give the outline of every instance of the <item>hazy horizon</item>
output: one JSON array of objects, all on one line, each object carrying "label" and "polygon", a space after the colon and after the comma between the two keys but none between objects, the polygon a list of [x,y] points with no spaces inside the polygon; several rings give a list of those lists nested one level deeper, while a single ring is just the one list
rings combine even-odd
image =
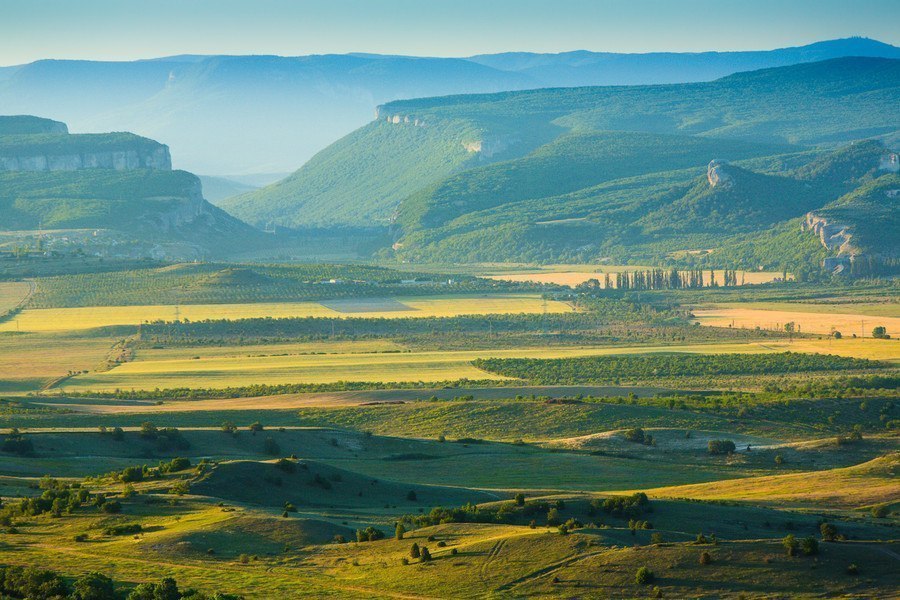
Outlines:
[{"label": "hazy horizon", "polygon": [[866,37],[894,45],[900,44],[900,35],[893,24],[900,22],[900,3],[883,0],[870,0],[849,4],[840,0],[781,2],[766,0],[755,2],[692,0],[676,3],[657,0],[591,2],[584,0],[561,0],[550,7],[536,0],[499,0],[486,6],[474,0],[461,0],[451,5],[424,4],[407,0],[386,0],[377,4],[355,0],[271,0],[253,4],[236,0],[199,0],[188,3],[164,0],[151,4],[126,4],[103,0],[87,0],[77,3],[55,0],[26,4],[0,0],[6,18],[0,24],[0,66],[13,66],[44,59],[99,60],[127,61],[183,55],[268,55],[291,56],[358,53],[415,56],[456,57],[507,52],[560,53],[580,50],[621,53],[683,52],[718,52],[777,49],[839,38]]}]

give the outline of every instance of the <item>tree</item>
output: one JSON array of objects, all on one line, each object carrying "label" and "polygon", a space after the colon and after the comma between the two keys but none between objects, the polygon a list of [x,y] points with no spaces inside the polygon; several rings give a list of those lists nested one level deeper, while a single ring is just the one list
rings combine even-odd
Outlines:
[{"label": "tree", "polygon": [[820,532],[824,541],[834,541],[837,535],[837,528],[833,524],[827,523],[822,523],[820,526]]},{"label": "tree", "polygon": [[410,490],[406,496],[407,500],[413,502],[417,501],[417,495],[415,491],[414,490]]},{"label": "tree", "polygon": [[432,557],[430,552],[428,548],[423,546],[421,549],[421,556],[420,558],[422,562],[428,562],[432,560]]},{"label": "tree", "polygon": [[420,552],[420,548],[418,544],[417,543],[413,543],[410,550],[410,556],[411,558],[416,559],[420,558],[421,553]]},{"label": "tree", "polygon": [[395,529],[395,539],[399,540],[403,540],[406,532],[405,528],[402,523],[403,522],[398,522]]},{"label": "tree", "polygon": [[233,435],[237,434],[237,427],[232,421],[226,421],[221,424],[221,428],[223,432]]},{"label": "tree", "polygon": [[73,600],[116,600],[116,596],[112,579],[98,572],[91,572],[77,579],[74,584]]},{"label": "tree", "polygon": [[639,585],[648,585],[654,581],[654,576],[653,572],[646,567],[640,567],[637,571],[635,577],[635,582]]},{"label": "tree", "polygon": [[252,432],[255,434],[255,433],[263,431],[264,429],[263,425],[259,422],[258,421],[253,423],[247,428]]},{"label": "tree", "polygon": [[891,335],[888,335],[885,326],[877,326],[873,328],[872,335],[873,338],[882,339],[889,339]]},{"label": "tree", "polygon": [[708,443],[708,454],[715,455],[730,454],[735,451],[736,447],[733,441],[729,440],[710,440]]},{"label": "tree", "polygon": [[707,551],[702,551],[699,558],[699,563],[702,565],[708,565],[712,563],[712,558],[711,554]]},{"label": "tree", "polygon": [[515,504],[518,506],[524,506],[525,502],[525,496],[524,494],[520,492],[515,495]]},{"label": "tree", "polygon": [[801,540],[801,549],[805,555],[816,555],[818,552],[818,542],[814,536],[810,536]]},{"label": "tree", "polygon": [[788,556],[795,556],[798,548],[799,544],[793,534],[789,534],[789,535],[782,539],[782,544],[785,549]]},{"label": "tree", "polygon": [[553,508],[548,511],[547,518],[547,526],[556,526],[560,524],[560,520],[559,511],[555,508]]},{"label": "tree", "polygon": [[156,439],[158,435],[158,429],[150,422],[145,422],[141,424],[140,429],[139,435],[143,438],[149,440]]}]

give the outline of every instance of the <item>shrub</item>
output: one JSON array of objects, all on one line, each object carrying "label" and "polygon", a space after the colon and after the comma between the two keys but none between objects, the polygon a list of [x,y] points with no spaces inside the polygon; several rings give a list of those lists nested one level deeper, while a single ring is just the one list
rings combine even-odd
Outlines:
[{"label": "shrub", "polygon": [[417,501],[417,495],[415,491],[411,490],[407,493],[406,498],[407,500],[413,502]]},{"label": "shrub", "polygon": [[847,574],[856,576],[859,572],[858,566],[854,563],[850,563],[852,564],[848,565],[847,570],[846,569]]},{"label": "shrub", "polygon": [[789,535],[782,539],[782,544],[785,549],[788,556],[795,556],[798,548],[799,544],[793,534],[789,534]]},{"label": "shrub", "polygon": [[418,559],[420,556],[420,548],[417,543],[413,543],[410,550],[410,557],[414,559]]},{"label": "shrub", "polygon": [[98,572],[91,572],[77,579],[74,584],[74,589],[73,598],[79,600],[116,600],[116,596],[112,579]]},{"label": "shrub", "polygon": [[871,512],[872,516],[876,518],[886,518],[890,514],[890,510],[888,504],[880,504],[872,507]]},{"label": "shrub", "polygon": [[801,549],[805,555],[814,555],[818,554],[818,542],[814,536],[810,536],[801,540]]},{"label": "shrub", "polygon": [[524,494],[520,492],[515,495],[515,502],[516,506],[524,506],[525,502],[525,496]]},{"label": "shrub", "polygon": [[395,539],[400,540],[404,539],[404,537],[406,530],[402,523],[398,522],[395,529]]},{"label": "shrub", "polygon": [[119,478],[123,482],[129,483],[130,482],[139,482],[143,480],[144,472],[142,467],[134,466],[129,466],[122,471]]},{"label": "shrub", "polygon": [[385,538],[384,532],[379,529],[370,526],[356,531],[357,542],[369,542]]},{"label": "shrub", "polygon": [[708,454],[715,455],[730,454],[735,451],[736,447],[733,441],[729,440],[710,440],[708,443]]},{"label": "shrub", "polygon": [[257,421],[257,422],[252,423],[248,428],[251,432],[255,433],[263,431],[264,429],[263,425]]},{"label": "shrub", "polygon": [[169,473],[181,471],[191,467],[191,463],[189,459],[181,457],[177,457],[166,463],[160,464],[160,470],[163,472]]},{"label": "shrub", "polygon": [[637,571],[635,575],[635,582],[639,585],[648,585],[654,581],[654,576],[653,572],[646,567],[640,567]]},{"label": "shrub", "polygon": [[822,523],[820,526],[820,532],[824,541],[834,541],[837,536],[837,528],[833,524],[827,523]]},{"label": "shrub", "polygon": [[114,525],[107,527],[103,530],[106,535],[118,536],[135,534],[143,531],[142,526],[137,523],[128,523],[124,524]]},{"label": "shrub", "polygon": [[109,514],[116,514],[120,513],[122,509],[122,504],[118,501],[108,501],[103,503],[100,507],[102,512]]},{"label": "shrub", "polygon": [[662,544],[664,540],[662,536],[659,532],[655,532],[651,535],[650,540],[651,544],[653,544],[657,545]]},{"label": "shrub", "polygon": [[706,551],[702,551],[699,558],[699,563],[702,565],[708,565],[712,563],[712,557],[710,553]]},{"label": "shrub", "polygon": [[420,560],[423,562],[428,562],[432,560],[432,557],[430,552],[428,548],[426,547],[422,547],[421,550],[421,555]]}]

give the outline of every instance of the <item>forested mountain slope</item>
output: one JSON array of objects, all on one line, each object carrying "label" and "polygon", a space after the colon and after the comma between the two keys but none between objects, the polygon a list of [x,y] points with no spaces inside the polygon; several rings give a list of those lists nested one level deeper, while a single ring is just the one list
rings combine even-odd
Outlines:
[{"label": "forested mountain slope", "polygon": [[[327,148],[285,181],[227,201],[224,208],[255,224],[274,221],[286,226],[391,226],[407,257],[419,256],[421,248],[434,240],[424,231],[445,226],[453,219],[469,220],[469,230],[486,225],[471,214],[512,203],[536,200],[541,222],[582,217],[574,205],[581,200],[563,195],[621,178],[640,178],[611,188],[647,199],[672,193],[671,177],[659,175],[688,167],[696,170],[680,184],[687,187],[712,159],[737,160],[776,155],[803,156],[806,149],[835,147],[863,138],[877,138],[891,144],[900,139],[900,123],[895,106],[900,97],[900,60],[873,58],[847,58],[732,75],[712,82],[671,85],[547,89],[486,95],[455,96],[393,102],[379,108],[379,118]],[[519,249],[520,240],[505,237],[506,257],[532,255]],[[514,209],[524,216],[529,209],[523,204]],[[466,255],[483,255],[472,246]]]}]

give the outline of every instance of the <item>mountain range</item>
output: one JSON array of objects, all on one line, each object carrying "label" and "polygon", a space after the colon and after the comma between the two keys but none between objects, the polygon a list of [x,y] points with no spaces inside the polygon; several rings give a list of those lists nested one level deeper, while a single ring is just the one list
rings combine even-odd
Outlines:
[{"label": "mountain range", "polygon": [[456,58],[438,58],[376,55],[252,56],[178,56],[130,62],[43,60],[24,65],[0,68],[0,114],[35,114],[67,122],[74,132],[129,131],[161,141],[172,148],[177,167],[203,174],[234,177],[256,175],[255,180],[267,182],[298,167],[323,148],[371,120],[374,106],[398,99],[555,87],[664,84],[712,80],[732,73],[849,56],[900,58],[900,48],[861,37],[768,51],[733,52],[622,54],[580,51],[557,54],[512,53]]},{"label": "mountain range", "polygon": [[[222,207],[251,223],[275,222],[292,227],[382,227],[391,237],[382,255],[414,262],[541,262],[646,261],[651,263],[703,261],[791,269],[820,262],[826,255],[898,256],[897,245],[881,226],[873,227],[867,215],[896,213],[896,148],[900,142],[900,60],[853,57],[739,73],[707,83],[561,88],[395,101],[379,107],[377,119],[322,151],[289,178],[265,188],[226,200]],[[820,233],[824,229],[853,236],[853,243],[829,244]]]}]

